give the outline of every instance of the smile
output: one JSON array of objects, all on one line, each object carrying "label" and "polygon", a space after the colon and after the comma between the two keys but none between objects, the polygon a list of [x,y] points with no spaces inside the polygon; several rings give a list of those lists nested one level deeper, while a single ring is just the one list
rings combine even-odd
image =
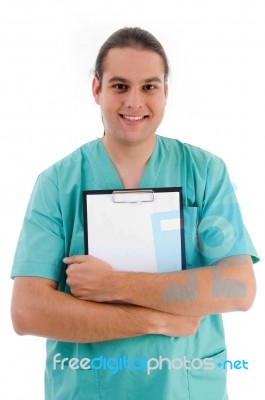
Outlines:
[{"label": "smile", "polygon": [[132,121],[136,121],[141,120],[147,117],[148,116],[132,116],[120,114],[121,117],[127,120]]}]

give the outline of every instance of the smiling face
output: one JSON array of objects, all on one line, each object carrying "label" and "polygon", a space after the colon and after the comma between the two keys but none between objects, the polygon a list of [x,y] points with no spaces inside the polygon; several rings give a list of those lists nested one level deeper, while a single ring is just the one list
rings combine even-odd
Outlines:
[{"label": "smiling face", "polygon": [[108,53],[104,62],[104,72],[101,86],[96,76],[93,81],[93,93],[96,103],[100,105],[105,133],[109,140],[130,144],[155,140],[155,133],[162,120],[165,108],[167,93],[167,84],[164,77],[164,66],[162,58],[155,52],[131,48],[112,48]]}]

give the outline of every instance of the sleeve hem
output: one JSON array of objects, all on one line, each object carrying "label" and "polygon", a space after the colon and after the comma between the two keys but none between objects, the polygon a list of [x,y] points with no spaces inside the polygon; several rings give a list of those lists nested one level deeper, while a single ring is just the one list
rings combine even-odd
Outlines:
[{"label": "sleeve hem", "polygon": [[52,265],[32,263],[28,263],[26,264],[16,264],[13,268],[11,274],[11,278],[13,279],[18,276],[37,277],[49,279],[59,282],[63,271],[62,267],[59,271],[58,269],[58,265]]}]

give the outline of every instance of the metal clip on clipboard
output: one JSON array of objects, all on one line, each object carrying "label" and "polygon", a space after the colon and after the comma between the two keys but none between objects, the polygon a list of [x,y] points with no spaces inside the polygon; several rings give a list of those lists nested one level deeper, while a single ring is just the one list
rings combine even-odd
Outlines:
[{"label": "metal clip on clipboard", "polygon": [[151,190],[131,190],[113,191],[112,194],[112,199],[114,203],[134,203],[149,202],[153,202],[154,200],[154,191],[150,189]]}]

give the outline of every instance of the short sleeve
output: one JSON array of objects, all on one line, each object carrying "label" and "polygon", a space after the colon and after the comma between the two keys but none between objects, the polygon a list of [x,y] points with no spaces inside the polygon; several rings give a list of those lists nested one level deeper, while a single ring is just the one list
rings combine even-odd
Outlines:
[{"label": "short sleeve", "polygon": [[63,226],[59,201],[58,187],[56,184],[56,179],[52,179],[51,174],[44,172],[39,176],[35,185],[29,202],[16,249],[11,275],[12,278],[19,276],[34,276],[46,278],[57,281],[59,281],[63,270],[64,242]]},{"label": "short sleeve", "polygon": [[210,265],[219,260],[227,257],[242,254],[247,254],[251,256],[254,263],[259,260],[257,253],[245,227],[243,222],[239,205],[237,201],[234,188],[231,182],[225,165],[223,161],[217,157],[212,157],[208,165],[203,202],[200,208],[199,222],[197,229],[199,248],[201,254],[206,264]]}]

